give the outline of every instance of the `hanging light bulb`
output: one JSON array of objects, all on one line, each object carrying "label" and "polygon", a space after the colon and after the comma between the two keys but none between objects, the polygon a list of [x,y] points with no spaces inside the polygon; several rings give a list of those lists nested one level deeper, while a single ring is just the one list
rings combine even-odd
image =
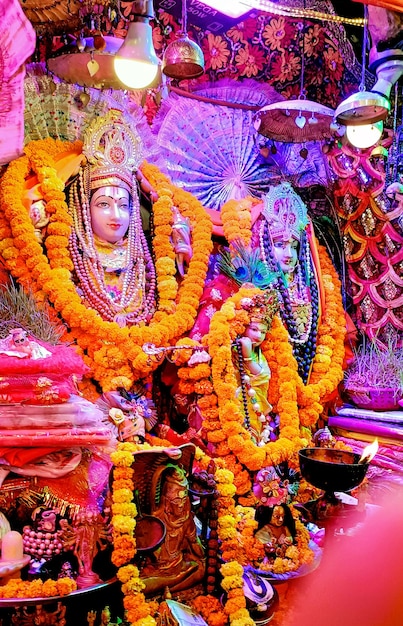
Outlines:
[{"label": "hanging light bulb", "polygon": [[378,88],[374,87],[374,91],[366,91],[365,84],[366,54],[368,46],[368,9],[366,5],[364,7],[364,27],[362,53],[361,83],[358,92],[354,93],[347,98],[336,108],[335,115],[335,119],[338,124],[348,125],[370,126],[375,125],[375,123],[386,119],[391,109],[391,105],[387,96]]},{"label": "hanging light bulb", "polygon": [[204,72],[204,56],[202,51],[196,42],[190,40],[187,34],[187,11],[186,0],[182,0],[182,30],[179,38],[168,45],[164,53],[162,64],[162,71],[167,76],[178,80],[193,79],[201,76]]},{"label": "hanging light bulb", "polygon": [[159,66],[159,61],[154,48],[152,37],[152,28],[149,22],[154,17],[153,0],[136,0],[133,5],[134,16],[134,20],[130,23],[125,41],[116,55],[114,61],[114,67],[116,74],[121,82],[130,89],[143,89],[152,83],[155,79],[157,75]]},{"label": "hanging light bulb", "polygon": [[383,121],[379,121],[372,124],[352,125],[348,125],[346,128],[346,137],[350,144],[359,149],[366,149],[376,144],[382,136],[383,130]]}]

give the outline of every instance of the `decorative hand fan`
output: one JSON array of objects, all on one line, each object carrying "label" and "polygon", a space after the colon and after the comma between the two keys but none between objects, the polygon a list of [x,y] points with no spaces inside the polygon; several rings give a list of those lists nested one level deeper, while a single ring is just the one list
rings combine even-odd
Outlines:
[{"label": "decorative hand fan", "polygon": [[160,166],[159,149],[141,107],[128,93],[115,91],[102,91],[91,88],[85,90],[78,85],[65,83],[49,76],[44,70],[41,64],[32,64],[25,80],[25,142],[51,137],[55,139],[74,141],[82,138],[83,131],[91,122],[96,117],[105,115],[110,109],[117,109],[123,112],[123,118],[132,127],[137,130],[143,142],[144,157]]},{"label": "decorative hand fan", "polygon": [[246,81],[240,84],[226,81],[185,96],[173,92],[164,103],[154,125],[153,130],[157,135],[158,143],[168,164],[168,170],[173,182],[195,195],[205,206],[218,210],[229,198],[241,198],[249,195],[260,196],[268,187],[273,176],[270,171],[271,165],[262,157],[256,144],[253,123],[253,115],[263,104],[282,99],[280,95],[271,88],[260,85],[254,81]]},{"label": "decorative hand fan", "polygon": [[170,175],[174,183],[195,195],[206,207],[217,210],[230,198],[240,199],[248,195],[259,197],[282,178],[299,175],[313,169],[315,181],[326,176],[320,144],[309,146],[309,159],[299,154],[303,146],[296,144],[290,148],[288,144],[276,145],[276,153],[262,154],[256,141],[253,119],[257,110],[270,103],[281,100],[281,96],[272,88],[250,80],[243,83],[232,81],[222,81],[189,94],[175,89],[163,104],[153,126],[160,147]]}]

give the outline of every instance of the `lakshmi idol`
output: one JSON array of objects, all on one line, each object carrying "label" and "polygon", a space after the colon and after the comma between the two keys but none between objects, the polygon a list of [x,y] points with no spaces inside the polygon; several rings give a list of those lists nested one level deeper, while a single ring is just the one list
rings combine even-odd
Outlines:
[{"label": "lakshmi idol", "polygon": [[315,265],[317,258],[316,246],[305,204],[289,183],[283,183],[277,186],[272,186],[269,191],[263,198],[263,209],[254,226],[251,246],[259,249],[260,257],[267,268],[277,272],[278,276],[276,285],[281,302],[281,317],[288,331],[300,374],[305,384],[308,381],[312,363],[315,354],[320,305],[318,276],[319,270]]},{"label": "lakshmi idol", "polygon": [[[96,119],[86,127],[80,140],[70,142],[51,139],[32,141],[26,145],[24,156],[10,163],[1,181],[0,196],[0,253],[11,276],[34,294],[37,303],[47,302],[56,323],[63,322],[65,341],[76,344],[91,372],[81,390],[91,399],[120,387],[130,391],[135,382],[147,378],[160,364],[158,357],[143,352],[142,347],[147,341],[161,347],[173,343],[193,326],[203,286],[211,247],[211,223],[201,204],[190,194],[176,188],[158,168],[143,160],[145,146],[136,124],[129,125],[121,110],[111,110],[106,116]],[[148,241],[143,231],[138,188],[139,181],[145,196],[151,203],[151,235]],[[40,204],[43,213],[39,238],[36,210]]]}]

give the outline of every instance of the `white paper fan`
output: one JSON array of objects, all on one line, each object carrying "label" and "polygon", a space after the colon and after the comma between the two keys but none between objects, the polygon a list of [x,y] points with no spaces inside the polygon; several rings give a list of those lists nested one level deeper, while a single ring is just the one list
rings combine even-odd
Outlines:
[{"label": "white paper fan", "polygon": [[[250,195],[259,196],[266,191],[273,177],[271,173],[272,165],[263,159],[255,140],[255,131],[253,127],[253,117],[257,109],[270,101],[282,98],[273,90],[262,89],[257,83],[237,87],[232,83],[204,88],[196,94],[202,100],[171,94],[165,102],[153,127],[170,175],[174,183],[192,193],[207,207],[218,210],[224,202],[230,198],[240,198]],[[223,102],[242,105],[239,108],[219,104]]]},{"label": "white paper fan", "polygon": [[[248,195],[258,197],[267,192],[269,187],[285,177],[296,177],[302,186],[325,181],[327,176],[320,142],[305,144],[276,144],[275,154],[268,150],[260,152],[259,146],[262,139],[254,129],[253,120],[257,110],[270,102],[281,100],[281,96],[272,88],[251,80],[244,83],[233,81],[220,81],[216,84],[202,88],[188,97],[175,90],[164,102],[153,126],[160,147],[170,175],[174,183],[192,193],[207,207],[218,210],[227,199],[242,198]],[[307,148],[308,155],[300,156],[301,148]],[[224,101],[234,106],[224,106]]]}]

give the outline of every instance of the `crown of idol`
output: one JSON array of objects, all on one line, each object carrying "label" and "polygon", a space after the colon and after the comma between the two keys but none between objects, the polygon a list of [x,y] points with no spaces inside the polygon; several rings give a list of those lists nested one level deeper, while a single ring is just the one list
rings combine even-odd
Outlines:
[{"label": "crown of idol", "polygon": [[277,293],[273,290],[268,290],[252,297],[243,297],[240,302],[241,308],[247,311],[249,315],[250,322],[255,322],[262,323],[270,327],[273,318],[279,308],[279,303]]},{"label": "crown of idol", "polygon": [[268,223],[272,239],[281,238],[285,241],[289,241],[292,237],[300,241],[302,232],[304,231],[308,224],[307,208],[299,195],[297,194],[289,183],[285,182],[277,186],[271,187],[269,191],[263,198],[263,214]]},{"label": "crown of idol", "polygon": [[90,190],[109,185],[125,186],[131,192],[133,184],[133,172],[137,170],[143,158],[143,147],[142,142],[138,134],[122,121],[122,112],[118,110],[110,110],[106,117],[98,118],[87,128],[84,138],[83,152],[90,166]]}]

